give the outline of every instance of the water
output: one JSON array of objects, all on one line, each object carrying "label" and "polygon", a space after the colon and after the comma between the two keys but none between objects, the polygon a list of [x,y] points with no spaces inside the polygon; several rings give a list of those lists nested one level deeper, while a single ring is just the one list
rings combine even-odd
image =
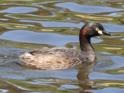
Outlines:
[{"label": "water", "polygon": [[[45,0],[20,0],[22,1],[14,0],[1,0],[0,3],[0,64],[0,93],[124,93],[124,32],[124,25],[123,27],[124,22],[123,18],[124,14],[124,1],[122,0],[88,0],[71,0],[67,1],[53,0],[49,1]],[[48,71],[31,69],[23,67],[16,63],[18,60],[17,56],[22,52],[37,48],[46,47],[53,47],[57,46],[68,47],[78,47],[78,35],[79,29],[83,26],[85,21],[96,22],[101,22],[107,31],[112,33],[112,37],[107,37],[93,38],[92,40],[97,56],[97,60],[96,64],[92,65],[85,64],[78,68],[71,68],[66,70],[52,71]]]}]

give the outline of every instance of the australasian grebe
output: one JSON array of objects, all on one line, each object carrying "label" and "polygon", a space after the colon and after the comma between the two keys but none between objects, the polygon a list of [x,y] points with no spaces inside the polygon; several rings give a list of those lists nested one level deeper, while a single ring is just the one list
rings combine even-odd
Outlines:
[{"label": "australasian grebe", "polygon": [[70,48],[57,48],[59,47],[51,48],[44,48],[37,50],[36,50],[29,52],[25,52],[24,54],[20,55],[21,64],[25,66],[34,68],[39,69],[49,70],[66,69],[74,66],[75,65],[80,64],[84,62],[94,62],[96,58],[96,56],[93,48],[90,41],[92,36],[93,37],[103,35],[110,35],[109,33],[105,32],[103,26],[99,23],[86,23],[81,29],[79,35],[80,46],[81,50],[78,50]]}]

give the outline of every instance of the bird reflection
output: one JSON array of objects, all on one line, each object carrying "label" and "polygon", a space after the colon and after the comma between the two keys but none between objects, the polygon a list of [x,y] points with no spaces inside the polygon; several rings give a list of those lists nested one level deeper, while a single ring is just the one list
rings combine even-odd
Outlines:
[{"label": "bird reflection", "polygon": [[80,92],[78,93],[91,93],[91,91],[90,91],[92,87],[93,83],[89,78],[89,74],[92,70],[95,62],[91,62],[93,63],[85,63],[79,66],[78,71],[77,78],[79,82],[80,90]]}]

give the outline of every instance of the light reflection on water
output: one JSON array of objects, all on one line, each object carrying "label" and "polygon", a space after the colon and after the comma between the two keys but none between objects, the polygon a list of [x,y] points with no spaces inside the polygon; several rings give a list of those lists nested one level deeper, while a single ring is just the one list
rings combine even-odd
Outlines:
[{"label": "light reflection on water", "polygon": [[28,13],[33,12],[39,10],[37,8],[27,7],[10,7],[10,8],[0,11],[2,13],[16,13],[14,14],[19,13]]},{"label": "light reflection on water", "polygon": [[[100,1],[96,0],[92,1],[87,0],[87,2],[81,1],[74,1],[70,2],[62,1],[34,1],[36,0],[19,1],[11,0],[11,2],[5,0],[0,2],[1,6],[0,11],[0,21],[1,19],[0,26],[1,30],[0,35],[0,93],[7,93],[23,93],[49,93],[53,92],[68,93],[78,93],[76,92],[83,93],[124,93],[124,67],[123,63],[124,57],[124,29],[123,22],[124,24],[123,16],[124,16],[123,12],[124,8],[123,5],[123,1],[118,0],[112,1],[108,0]],[[85,21],[94,21],[102,23],[107,31],[112,33],[112,36],[110,37],[93,38],[92,41],[97,53],[97,63],[90,65],[85,64],[76,68],[66,69],[68,70],[51,71],[37,70],[26,68],[21,66],[17,63],[18,59],[18,55],[25,51],[28,51],[33,48],[58,46],[71,47],[75,46],[78,47],[78,37],[79,29],[83,26]]]},{"label": "light reflection on water", "polygon": [[111,12],[121,11],[122,9],[113,8],[104,6],[98,6],[86,5],[82,5],[71,2],[66,2],[68,3],[60,3],[56,4],[56,6],[69,9],[70,10],[74,12],[84,13],[88,13],[86,14],[91,13],[98,13]]}]

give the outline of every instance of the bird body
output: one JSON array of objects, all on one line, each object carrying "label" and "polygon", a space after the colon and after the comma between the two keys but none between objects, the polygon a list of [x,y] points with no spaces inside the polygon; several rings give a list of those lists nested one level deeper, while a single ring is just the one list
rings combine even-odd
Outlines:
[{"label": "bird body", "polygon": [[[75,65],[81,64],[83,62],[91,62],[95,59],[94,57],[96,56],[91,56],[93,55],[90,53],[91,54],[89,54],[86,54],[86,53],[76,49],[70,48],[58,47],[60,48],[54,47],[56,48],[47,48],[39,50],[36,50],[31,52],[27,52],[20,56],[22,62],[21,63],[22,65],[29,66],[29,64],[32,68],[41,69],[49,69],[54,70],[61,69],[65,69],[73,67]],[[90,58],[90,60],[89,58],[88,60],[89,56]],[[93,58],[91,60],[91,57]],[[88,55],[89,55],[88,57],[87,55]]]}]

